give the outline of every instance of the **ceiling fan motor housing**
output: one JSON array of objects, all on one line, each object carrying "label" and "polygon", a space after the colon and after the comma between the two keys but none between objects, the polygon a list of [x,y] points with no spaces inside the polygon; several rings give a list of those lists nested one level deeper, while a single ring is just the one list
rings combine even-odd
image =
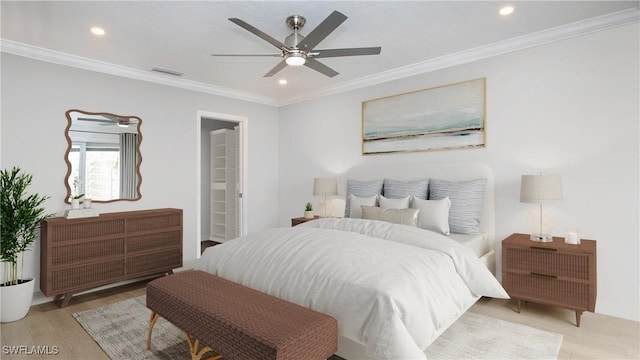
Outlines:
[{"label": "ceiling fan motor housing", "polygon": [[286,20],[287,25],[294,31],[290,35],[285,38],[285,45],[291,48],[298,48],[296,47],[304,37],[298,31],[303,27],[307,20],[303,16],[297,15],[291,15]]}]

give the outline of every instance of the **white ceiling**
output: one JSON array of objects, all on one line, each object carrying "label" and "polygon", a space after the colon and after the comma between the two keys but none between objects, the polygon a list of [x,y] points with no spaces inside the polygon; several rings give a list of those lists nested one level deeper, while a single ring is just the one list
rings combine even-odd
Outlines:
[{"label": "white ceiling", "polygon": [[[1,1],[2,51],[128,76],[277,105],[405,76],[431,69],[530,46],[624,23],[638,21],[638,1],[336,1],[42,1]],[[306,67],[287,67],[271,79],[262,76],[281,60],[271,57],[211,57],[210,53],[277,53],[275,47],[226,19],[236,16],[282,42],[290,32],[284,20],[291,15],[303,15],[308,21],[300,33],[307,34],[334,10],[342,12],[349,18],[315,48],[331,48],[382,46],[381,55],[320,59],[322,63],[340,72],[338,76],[330,78]],[[185,72],[181,78],[150,72],[153,66]],[[508,3],[514,5],[515,12],[506,18],[498,14],[499,8]],[[105,36],[97,37],[88,31],[91,26],[101,26],[107,31]],[[278,85],[278,79],[288,79],[288,85]]]}]

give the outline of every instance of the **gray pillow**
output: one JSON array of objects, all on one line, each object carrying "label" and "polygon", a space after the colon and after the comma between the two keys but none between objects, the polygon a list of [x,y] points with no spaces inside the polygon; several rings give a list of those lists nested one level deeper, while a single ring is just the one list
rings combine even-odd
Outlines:
[{"label": "gray pillow", "polygon": [[466,181],[450,181],[431,178],[429,185],[429,198],[433,200],[437,200],[449,197],[451,204],[449,212],[449,224],[451,233],[470,234],[476,234],[480,232],[479,228],[484,202],[485,189],[487,180],[483,178]]},{"label": "gray pillow", "polygon": [[409,196],[413,196],[419,199],[427,200],[429,179],[427,179],[412,181],[401,181],[390,179],[385,179],[383,193],[386,198],[403,198]]},{"label": "gray pillow", "polygon": [[381,194],[382,192],[384,180],[383,179],[370,181],[361,181],[348,179],[347,182],[346,198],[345,211],[345,217],[350,217],[350,195],[361,197],[368,197]]}]

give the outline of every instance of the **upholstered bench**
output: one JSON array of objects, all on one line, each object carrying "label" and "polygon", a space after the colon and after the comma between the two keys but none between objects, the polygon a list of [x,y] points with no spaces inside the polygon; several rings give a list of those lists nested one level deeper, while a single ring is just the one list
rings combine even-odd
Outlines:
[{"label": "upholstered bench", "polygon": [[[169,275],[152,281],[146,286],[146,306],[152,310],[147,339],[147,349],[150,349],[153,326],[160,316],[184,331],[193,359],[198,360],[206,353],[212,350],[218,354],[210,359],[241,360],[265,360],[269,359],[310,360],[326,359],[337,351],[337,321],[332,317],[244,286],[199,270],[194,270]],[[205,348],[199,349],[201,342]]]}]

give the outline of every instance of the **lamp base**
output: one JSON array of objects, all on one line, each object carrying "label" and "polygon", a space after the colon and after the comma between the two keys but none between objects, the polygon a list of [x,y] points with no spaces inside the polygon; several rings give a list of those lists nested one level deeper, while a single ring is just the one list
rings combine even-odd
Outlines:
[{"label": "lamp base", "polygon": [[530,236],[530,240],[538,242],[552,242],[553,240],[553,236],[549,234],[531,234]]}]

